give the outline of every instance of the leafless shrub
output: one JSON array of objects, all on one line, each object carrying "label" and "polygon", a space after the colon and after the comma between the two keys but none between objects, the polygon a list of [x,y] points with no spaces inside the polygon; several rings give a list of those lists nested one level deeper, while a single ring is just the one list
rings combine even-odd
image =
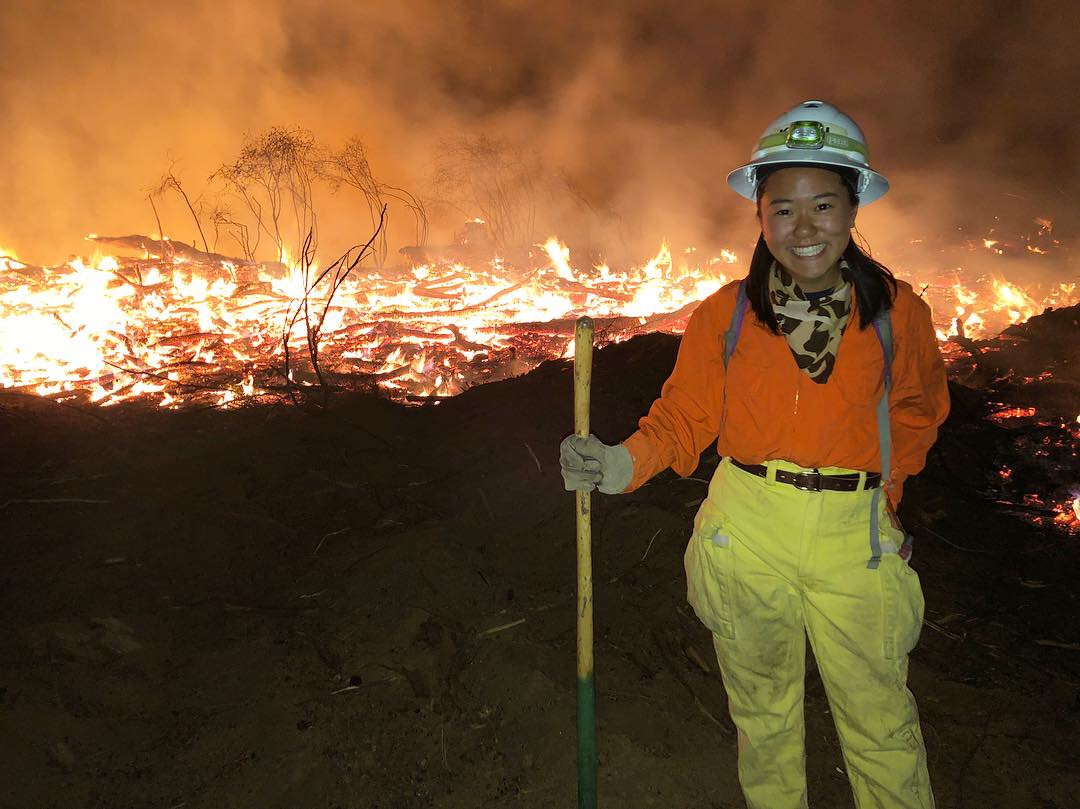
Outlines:
[{"label": "leafless shrub", "polygon": [[541,180],[540,164],[536,156],[506,141],[481,135],[452,139],[444,142],[438,159],[434,181],[436,192],[443,200],[467,217],[479,216],[485,221],[493,243],[501,249],[534,242],[537,188]]},{"label": "leafless shrub", "polygon": [[208,217],[214,233],[213,250],[217,252],[217,246],[223,232],[233,240],[246,260],[253,263],[256,261],[256,251],[262,235],[261,230],[257,227],[253,230],[238,218],[227,204],[219,203],[209,208]]},{"label": "leafless shrub", "polygon": [[366,204],[372,225],[379,237],[372,248],[377,267],[384,264],[388,250],[387,238],[388,232],[385,221],[388,203],[394,201],[402,203],[413,216],[415,244],[421,245],[426,243],[428,231],[428,217],[424,202],[406,190],[379,181],[374,174],[362,143],[358,138],[350,138],[340,150],[329,153],[319,165],[320,175],[330,186],[334,192],[345,186],[359,191]]},{"label": "leafless shrub", "polygon": [[298,127],[289,128],[275,127],[260,135],[246,137],[238,157],[233,163],[223,165],[211,175],[211,180],[219,180],[242,201],[254,218],[256,228],[274,240],[278,261],[283,260],[290,246],[286,237],[296,237],[292,245],[303,250],[310,243],[313,250],[317,242],[317,224],[313,203],[313,182],[317,177],[323,151],[310,132]]}]

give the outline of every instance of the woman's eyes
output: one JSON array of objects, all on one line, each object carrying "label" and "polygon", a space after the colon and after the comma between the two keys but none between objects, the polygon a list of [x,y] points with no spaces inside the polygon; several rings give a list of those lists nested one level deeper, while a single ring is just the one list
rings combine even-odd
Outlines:
[{"label": "woman's eyes", "polygon": [[[834,207],[831,203],[823,202],[815,206],[815,211],[820,212],[826,211],[831,209]],[[785,209],[779,209],[774,212],[774,215],[779,216],[786,216],[792,213],[791,209],[783,208]]]}]

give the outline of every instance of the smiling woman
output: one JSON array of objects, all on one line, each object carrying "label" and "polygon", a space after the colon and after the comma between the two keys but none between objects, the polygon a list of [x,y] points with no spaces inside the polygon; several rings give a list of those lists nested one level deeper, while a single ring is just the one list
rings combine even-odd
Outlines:
[{"label": "smiling woman", "polygon": [[853,121],[830,104],[809,100],[777,118],[761,135],[750,162],[728,175],[733,189],[756,204],[761,233],[746,279],[723,287],[700,305],[687,325],[674,370],[636,433],[613,449],[590,437],[569,436],[560,456],[566,487],[631,492],[668,465],[684,476],[696,469],[701,451],[715,440],[722,459],[698,513],[685,555],[689,602],[712,634],[734,723],[739,731],[739,777],[748,806],[758,809],[800,809],[807,806],[803,715],[806,639],[810,639],[837,727],[857,805],[928,809],[934,805],[915,700],[906,687],[908,656],[918,639],[925,608],[919,578],[909,565],[911,542],[895,515],[905,476],[919,472],[948,410],[948,389],[927,306],[912,289],[856,247],[850,236],[860,204],[872,202],[888,190],[887,180],[869,167],[866,141]]}]

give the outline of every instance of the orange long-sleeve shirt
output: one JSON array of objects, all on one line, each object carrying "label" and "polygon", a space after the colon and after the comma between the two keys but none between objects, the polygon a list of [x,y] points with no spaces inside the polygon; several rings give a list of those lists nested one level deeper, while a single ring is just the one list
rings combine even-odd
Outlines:
[{"label": "orange long-sleeve shirt", "polygon": [[[735,352],[725,373],[723,335],[730,325],[739,283],[733,281],[702,302],[691,317],[681,343],[674,369],[648,414],[639,421],[639,429],[624,442],[633,458],[634,475],[626,491],[631,491],[670,465],[679,475],[688,476],[698,464],[700,453],[714,440],[719,453],[752,465],[779,458],[810,468],[834,466],[867,471],[881,471],[876,408],[884,387],[884,356],[874,328],[861,329],[854,299],[849,323],[840,341],[836,364],[826,384],[815,383],[797,366],[784,336],[771,333],[748,308]],[[905,478],[920,471],[950,406],[946,377],[928,307],[905,282],[901,281],[891,314],[894,346],[893,378],[889,401],[892,440],[892,465],[889,497],[894,506],[899,503]]]}]

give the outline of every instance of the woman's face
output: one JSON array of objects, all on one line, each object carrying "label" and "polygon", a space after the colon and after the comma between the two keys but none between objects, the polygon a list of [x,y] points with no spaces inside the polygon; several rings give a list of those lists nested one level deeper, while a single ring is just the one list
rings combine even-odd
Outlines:
[{"label": "woman's face", "polygon": [[772,254],[805,292],[825,291],[840,283],[839,259],[849,243],[851,229],[854,225],[857,207],[851,203],[848,190],[838,174],[828,170],[808,167],[793,167],[780,170],[768,177],[758,204],[758,214],[766,243]]}]

